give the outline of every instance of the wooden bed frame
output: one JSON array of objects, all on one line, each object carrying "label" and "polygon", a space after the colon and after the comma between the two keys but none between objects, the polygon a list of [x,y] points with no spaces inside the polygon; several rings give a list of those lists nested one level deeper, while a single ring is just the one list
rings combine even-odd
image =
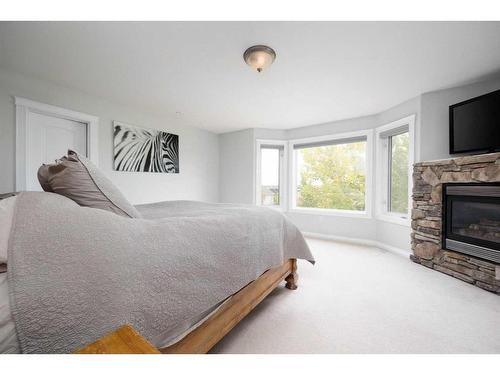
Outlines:
[{"label": "wooden bed frame", "polygon": [[297,259],[290,259],[280,266],[269,270],[235,294],[227,301],[211,316],[199,326],[178,342],[168,347],[157,349],[151,346],[146,350],[147,341],[127,326],[80,350],[76,353],[87,354],[106,353],[111,354],[154,353],[173,354],[201,354],[206,353],[228,333],[285,279],[287,288],[293,290],[297,289]]}]

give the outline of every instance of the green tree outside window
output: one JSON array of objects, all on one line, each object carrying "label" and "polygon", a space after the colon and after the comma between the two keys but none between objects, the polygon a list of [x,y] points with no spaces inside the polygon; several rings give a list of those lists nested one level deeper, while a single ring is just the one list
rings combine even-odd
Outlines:
[{"label": "green tree outside window", "polygon": [[390,206],[388,207],[390,212],[403,213],[408,213],[408,173],[409,151],[409,133],[406,132],[401,134],[390,137],[390,189]]},{"label": "green tree outside window", "polygon": [[366,141],[360,142],[314,147],[296,150],[298,163],[297,207],[336,209],[359,211],[365,211],[366,165]]}]

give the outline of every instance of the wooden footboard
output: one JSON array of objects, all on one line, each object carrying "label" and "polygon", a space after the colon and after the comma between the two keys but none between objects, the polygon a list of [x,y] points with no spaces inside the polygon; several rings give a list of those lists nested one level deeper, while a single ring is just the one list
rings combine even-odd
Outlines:
[{"label": "wooden footboard", "polygon": [[[199,354],[206,353],[246,316],[270,293],[285,279],[286,287],[293,290],[297,289],[297,259],[290,259],[280,266],[269,270],[235,294],[228,300],[209,318],[179,342],[168,347],[158,349],[163,354]],[[85,354],[148,354],[160,353],[130,326],[125,326],[80,350],[76,353]]]},{"label": "wooden footboard", "polygon": [[285,279],[286,281],[286,287],[293,290],[297,288],[297,263],[296,259],[290,259],[281,266],[268,270],[257,279],[249,284],[234,295],[215,313],[195,330],[191,332],[182,340],[171,346],[159,349],[161,353],[176,354],[197,354],[206,353],[228,333],[266,297],[270,293]]}]

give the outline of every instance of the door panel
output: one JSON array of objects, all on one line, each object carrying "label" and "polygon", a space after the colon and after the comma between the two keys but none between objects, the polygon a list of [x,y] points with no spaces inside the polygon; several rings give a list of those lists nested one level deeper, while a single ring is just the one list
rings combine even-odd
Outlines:
[{"label": "door panel", "polygon": [[27,119],[27,161],[26,190],[31,191],[38,191],[42,190],[37,178],[37,172],[40,166],[44,163],[52,163],[67,153],[68,148],[73,149],[83,155],[87,156],[87,124],[79,122],[36,113],[30,112]]}]

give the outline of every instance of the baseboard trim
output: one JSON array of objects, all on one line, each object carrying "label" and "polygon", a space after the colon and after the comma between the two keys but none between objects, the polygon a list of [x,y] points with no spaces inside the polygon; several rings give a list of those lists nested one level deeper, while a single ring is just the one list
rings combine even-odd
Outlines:
[{"label": "baseboard trim", "polygon": [[334,235],[330,235],[318,233],[310,232],[302,232],[305,237],[320,239],[325,240],[342,242],[373,247],[382,249],[401,256],[408,258],[411,253],[408,251],[377,241],[373,240],[356,238]]}]

